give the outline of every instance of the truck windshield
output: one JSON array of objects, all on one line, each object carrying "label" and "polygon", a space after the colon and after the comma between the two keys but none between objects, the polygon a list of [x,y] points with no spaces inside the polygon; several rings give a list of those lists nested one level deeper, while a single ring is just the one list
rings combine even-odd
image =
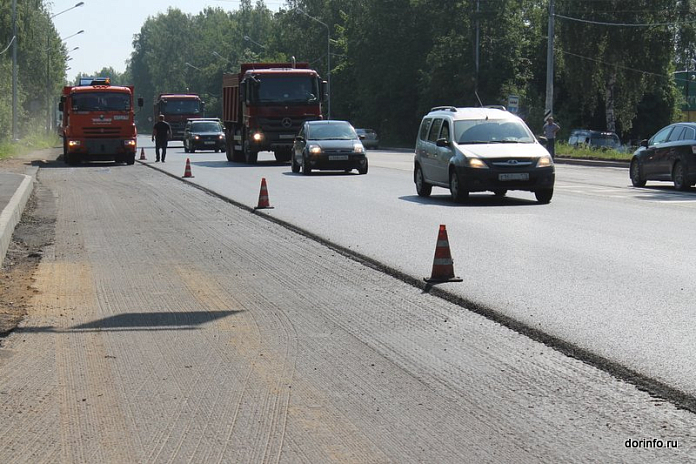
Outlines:
[{"label": "truck windshield", "polygon": [[72,111],[129,111],[131,107],[131,100],[129,94],[113,92],[105,92],[74,93],[72,97]]},{"label": "truck windshield", "polygon": [[167,115],[186,114],[201,114],[201,103],[198,99],[175,100],[170,99],[162,103],[160,110],[161,114]]},{"label": "truck windshield", "polygon": [[273,75],[256,76],[251,86],[251,101],[255,103],[268,104],[274,104],[295,103],[299,104],[316,103],[318,100],[319,91],[317,78],[311,76]]}]

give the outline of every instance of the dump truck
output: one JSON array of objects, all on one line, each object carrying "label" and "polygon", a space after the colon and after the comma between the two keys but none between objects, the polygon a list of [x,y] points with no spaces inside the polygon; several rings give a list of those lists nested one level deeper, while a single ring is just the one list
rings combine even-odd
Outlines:
[{"label": "dump truck", "polygon": [[165,116],[165,121],[170,124],[172,131],[172,140],[183,141],[186,123],[189,118],[200,118],[205,116],[205,104],[197,94],[185,94],[163,93],[158,95],[154,102],[153,121],[157,121],[160,114]]},{"label": "dump truck", "polygon": [[290,160],[294,139],[304,121],[322,119],[322,102],[327,100],[327,86],[316,71],[310,68],[308,63],[246,63],[241,65],[239,73],[223,74],[222,98],[223,102],[223,120],[226,138],[226,153],[228,161],[243,162],[255,165],[260,151],[272,151],[277,161],[286,162]]},{"label": "dump truck", "polygon": [[[63,156],[66,163],[72,165],[85,161],[113,161],[134,165],[137,143],[137,131],[134,121],[134,86],[112,86],[109,78],[82,78],[78,86],[64,86],[58,107],[62,115],[60,133],[63,140]],[[137,99],[139,108],[143,106],[143,99]]]}]

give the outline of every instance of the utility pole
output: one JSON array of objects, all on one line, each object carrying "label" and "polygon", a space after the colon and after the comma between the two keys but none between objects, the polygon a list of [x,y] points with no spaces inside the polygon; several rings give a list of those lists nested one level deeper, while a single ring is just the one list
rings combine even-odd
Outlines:
[{"label": "utility pole", "polygon": [[476,43],[475,44],[475,92],[478,96],[479,73],[480,65],[480,0],[477,0],[476,13],[476,19],[475,24],[476,30],[475,39]]},{"label": "utility pole", "polygon": [[553,116],[553,89],[554,67],[554,0],[549,0],[548,38],[547,53],[547,64],[546,87],[546,97],[544,119],[545,122],[549,117]]},{"label": "utility pole", "polygon": [[12,141],[16,141],[18,139],[17,130],[17,107],[18,103],[17,92],[17,44],[18,40],[17,35],[17,29],[16,0],[13,0],[12,7],[13,35],[14,40],[12,54],[13,58],[12,69]]}]

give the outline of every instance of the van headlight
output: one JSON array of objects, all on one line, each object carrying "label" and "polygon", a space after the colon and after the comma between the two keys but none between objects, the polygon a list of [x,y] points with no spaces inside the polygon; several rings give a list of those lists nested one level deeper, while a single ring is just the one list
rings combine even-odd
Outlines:
[{"label": "van headlight", "polygon": [[553,165],[553,161],[551,157],[547,155],[548,156],[543,156],[538,159],[537,163],[537,167],[539,168],[552,166]]},{"label": "van headlight", "polygon": [[477,158],[469,158],[468,161],[468,165],[470,168],[479,169],[488,169],[488,167],[481,159]]},{"label": "van headlight", "polygon": [[308,146],[308,150],[310,154],[314,155],[318,155],[322,153],[322,151],[321,146],[313,144]]},{"label": "van headlight", "polygon": [[353,149],[354,153],[363,154],[365,150],[364,149],[364,145],[363,147],[362,143],[355,143],[353,147]]}]

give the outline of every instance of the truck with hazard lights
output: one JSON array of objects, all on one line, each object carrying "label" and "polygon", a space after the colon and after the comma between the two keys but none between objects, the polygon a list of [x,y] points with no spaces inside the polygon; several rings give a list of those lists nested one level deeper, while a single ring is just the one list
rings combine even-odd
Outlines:
[{"label": "truck with hazard lights", "polygon": [[205,104],[198,94],[186,94],[162,93],[155,99],[153,116],[155,123],[158,119],[159,115],[164,115],[166,122],[170,125],[172,132],[171,140],[184,141],[185,126],[189,118],[200,118],[205,116]]},{"label": "truck with hazard lights", "polygon": [[322,102],[326,100],[327,85],[315,70],[309,68],[309,63],[242,63],[239,73],[223,74],[222,99],[226,141],[226,153],[228,161],[243,162],[255,165],[260,151],[272,151],[277,161],[286,162],[290,160],[295,136],[305,121],[322,119]]},{"label": "truck with hazard lights", "polygon": [[[72,165],[85,161],[112,161],[134,165],[137,142],[137,132],[134,120],[135,116],[134,103],[134,86],[112,86],[109,78],[82,78],[78,86],[64,86],[58,107],[62,115],[60,133],[63,140],[63,156],[66,163]],[[137,101],[139,107],[143,107],[143,101],[141,97]]]}]

